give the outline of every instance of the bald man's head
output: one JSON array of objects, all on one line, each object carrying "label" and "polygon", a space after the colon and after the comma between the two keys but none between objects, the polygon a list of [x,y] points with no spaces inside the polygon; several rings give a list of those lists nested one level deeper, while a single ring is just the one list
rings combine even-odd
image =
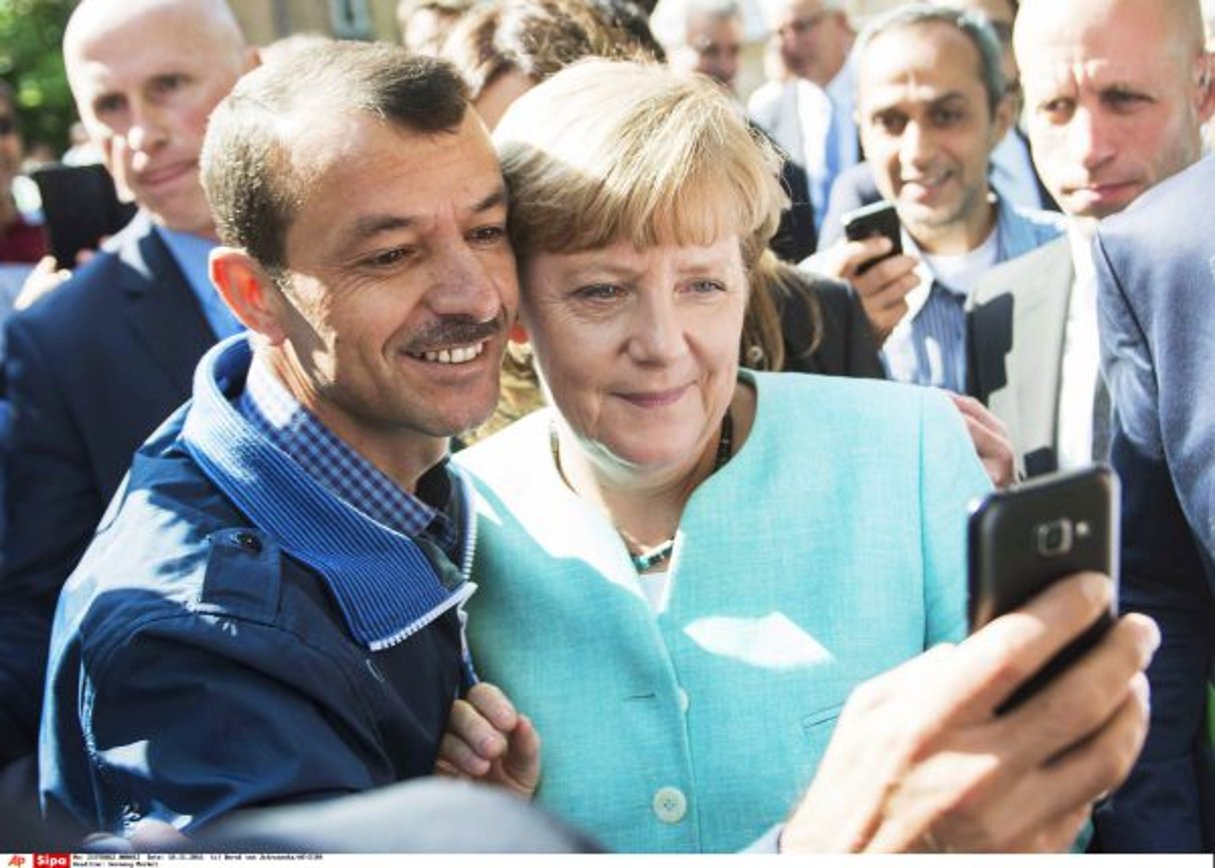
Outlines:
[{"label": "bald man's head", "polygon": [[1122,209],[1148,188],[1197,160],[1201,154],[1201,126],[1213,112],[1210,60],[1203,47],[1203,29],[1198,0],[1024,0],[1017,19],[1014,40],[1025,96],[1027,127],[1040,176],[1063,209],[1074,216],[1103,218]]},{"label": "bald man's head", "polygon": [[109,30],[126,28],[142,17],[151,13],[168,11],[188,14],[196,24],[233,45],[243,46],[245,41],[236,18],[226,0],[81,0],[70,17],[65,30],[63,47],[65,55],[79,46],[81,42]]},{"label": "bald man's head", "polygon": [[77,108],[90,137],[104,153],[106,163],[120,187],[128,189],[158,224],[174,230],[210,235],[215,231],[198,176],[198,159],[208,115],[241,75],[256,63],[256,54],[246,44],[232,12],[223,0],[83,0],[73,13],[64,35],[64,59]]}]

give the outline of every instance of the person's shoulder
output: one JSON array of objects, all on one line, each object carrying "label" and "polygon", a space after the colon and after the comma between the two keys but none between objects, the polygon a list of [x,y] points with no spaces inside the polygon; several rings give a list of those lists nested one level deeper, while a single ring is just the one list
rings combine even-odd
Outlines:
[{"label": "person's shoulder", "polygon": [[1106,247],[1124,245],[1153,251],[1162,244],[1175,245],[1183,238],[1202,241],[1210,237],[1204,221],[1196,218],[1215,189],[1215,156],[1208,156],[1147,190],[1121,212],[1099,222],[1097,235],[1101,244]]},{"label": "person's shoulder", "polygon": [[871,164],[864,160],[847,167],[837,175],[836,184],[842,183],[858,191],[858,195],[864,200],[861,204],[868,204],[881,198]]},{"label": "person's shoulder", "polygon": [[1039,208],[1032,208],[1020,206],[1011,206],[1007,208],[1009,215],[1009,219],[1030,231],[1039,245],[1055,239],[1066,232],[1066,218],[1060,213]]},{"label": "person's shoulder", "polygon": [[877,202],[882,199],[871,164],[866,161],[861,161],[842,170],[833,183],[828,206],[828,216],[842,220],[847,211]]},{"label": "person's shoulder", "polygon": [[462,450],[453,456],[453,462],[476,480],[494,483],[521,476],[526,477],[537,459],[549,454],[551,415],[545,408],[531,413],[472,446]]},{"label": "person's shoulder", "polygon": [[98,334],[98,322],[103,323],[122,315],[121,296],[125,271],[120,248],[100,250],[84,264],[76,268],[67,280],[42,296],[25,310],[14,312],[11,319],[17,328],[26,328],[35,334],[56,337],[78,331]]},{"label": "person's shoulder", "polygon": [[824,310],[840,316],[846,315],[857,303],[859,297],[851,284],[807,270],[798,268],[798,273],[802,280],[787,286],[790,297],[797,299],[804,305],[809,304],[809,299],[814,298]]},{"label": "person's shoulder", "polygon": [[[1061,235],[1022,254],[994,265],[980,277],[971,301],[976,303],[992,296],[1038,286],[1046,275],[1061,267],[1070,269],[1072,253],[1069,240],[1066,235]],[[1030,276],[1036,277],[1032,282],[1025,279]]]},{"label": "person's shoulder", "polygon": [[1070,261],[1071,255],[1071,247],[1067,235],[1063,234],[1052,238],[1045,243],[1021,255],[996,264],[986,274],[1004,274],[1028,268],[1036,268],[1047,262],[1060,258],[1064,258]]},{"label": "person's shoulder", "polygon": [[780,81],[772,80],[766,82],[755,90],[749,97],[746,104],[748,115],[762,127],[768,128],[775,124],[783,102],[795,92],[796,86],[795,80]]},{"label": "person's shoulder", "polygon": [[768,448],[781,453],[791,449],[796,455],[821,454],[851,461],[868,454],[866,469],[899,467],[922,447],[930,447],[933,453],[967,461],[974,453],[958,410],[943,390],[882,380],[784,372],[755,375],[759,406],[755,429]]},{"label": "person's shoulder", "polygon": [[[92,641],[104,644],[144,620],[198,614],[210,588],[234,570],[241,570],[253,597],[260,593],[263,568],[273,563],[272,542],[243,516],[206,475],[181,444],[180,435],[188,406],[175,413],[137,452],[129,472],[99,524],[96,535],[64,588],[64,609],[77,612],[76,621],[91,624]],[[210,615],[224,615],[223,607],[210,606]]]},{"label": "person's shoulder", "polygon": [[[154,237],[150,223],[137,217],[84,264],[76,268],[68,279],[39,298],[26,309],[13,312],[4,325],[44,350],[46,361],[57,360],[74,365],[91,350],[107,356],[115,352],[125,354],[129,348],[118,330],[129,314],[127,295],[133,286],[149,286],[150,276],[131,266],[132,252],[149,236]],[[21,351],[18,343],[13,350]]]}]

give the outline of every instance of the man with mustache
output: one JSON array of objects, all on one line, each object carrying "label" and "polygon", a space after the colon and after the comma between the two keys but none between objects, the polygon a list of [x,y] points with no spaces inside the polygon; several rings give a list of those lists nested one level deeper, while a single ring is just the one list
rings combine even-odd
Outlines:
[{"label": "man with mustache", "polygon": [[[233,336],[205,355],[195,375],[193,398],[144,444],[90,547],[65,588],[52,639],[42,742],[41,785],[49,818],[118,833],[149,817],[192,830],[238,807],[356,792],[432,773],[455,697],[475,680],[463,643],[461,606],[473,589],[466,579],[473,548],[467,495],[446,461],[448,438],[481,422],[496,404],[500,360],[516,302],[515,262],[506,233],[506,194],[493,150],[453,68],[427,58],[407,58],[397,49],[336,44],[307,62],[284,57],[296,90],[237,91],[214,113],[200,163],[224,245],[211,252],[210,277],[250,334]],[[527,720],[499,701],[491,708],[490,758],[512,748],[498,770],[505,784],[533,787],[538,744]],[[85,700],[78,706],[81,672],[88,672]],[[468,694],[500,699],[486,684]],[[268,65],[245,81],[270,76]]]}]

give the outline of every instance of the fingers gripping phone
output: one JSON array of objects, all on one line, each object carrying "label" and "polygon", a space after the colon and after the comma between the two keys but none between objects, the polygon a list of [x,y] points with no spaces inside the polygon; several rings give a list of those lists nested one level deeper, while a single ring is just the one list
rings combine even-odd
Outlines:
[{"label": "fingers gripping phone", "polygon": [[882,260],[902,253],[901,236],[901,225],[896,208],[892,203],[882,200],[849,212],[843,216],[845,237],[852,241],[862,240],[876,236],[883,236],[889,239],[892,246],[888,253],[865,262],[858,267],[857,274],[863,274]]},{"label": "fingers gripping phone", "polygon": [[968,527],[970,632],[974,632],[992,620],[1020,606],[1055,581],[1076,572],[1093,571],[1109,575],[1115,583],[1115,594],[1109,610],[1022,686],[1001,706],[1001,712],[1019,704],[1095,644],[1117,616],[1119,486],[1115,473],[1103,464],[1081,470],[1048,476],[992,493],[972,507]]}]

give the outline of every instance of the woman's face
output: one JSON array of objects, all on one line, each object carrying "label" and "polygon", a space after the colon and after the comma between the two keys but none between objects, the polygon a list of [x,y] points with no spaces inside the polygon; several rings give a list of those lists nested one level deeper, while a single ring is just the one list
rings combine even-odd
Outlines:
[{"label": "woman's face", "polygon": [[748,292],[737,236],[730,235],[706,246],[661,245],[638,251],[627,241],[587,252],[532,254],[523,269],[522,319],[552,401],[595,464],[635,474],[670,476],[691,468],[711,441],[715,445],[723,415],[734,393],[738,366],[738,347]]}]

